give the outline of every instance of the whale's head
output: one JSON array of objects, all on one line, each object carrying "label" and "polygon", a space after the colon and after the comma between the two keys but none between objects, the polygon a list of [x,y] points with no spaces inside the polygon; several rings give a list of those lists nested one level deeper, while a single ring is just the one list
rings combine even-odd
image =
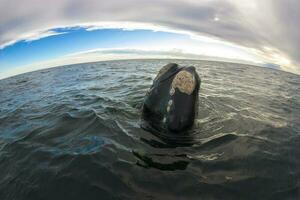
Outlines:
[{"label": "whale's head", "polygon": [[142,117],[146,121],[157,130],[178,133],[182,132],[192,127],[197,114],[198,96],[201,81],[194,67],[180,67],[176,64],[172,63],[163,67],[155,78],[151,87],[145,98]]}]

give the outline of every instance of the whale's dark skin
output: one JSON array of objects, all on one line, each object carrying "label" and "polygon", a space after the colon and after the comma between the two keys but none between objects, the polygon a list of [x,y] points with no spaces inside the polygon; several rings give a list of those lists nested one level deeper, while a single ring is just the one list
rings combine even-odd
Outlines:
[{"label": "whale's dark skin", "polygon": [[145,98],[142,113],[142,119],[155,129],[161,131],[165,131],[178,134],[189,129],[193,126],[195,118],[197,114],[198,102],[198,95],[201,81],[194,67],[181,67],[174,63],[170,63],[162,68],[159,72]]}]

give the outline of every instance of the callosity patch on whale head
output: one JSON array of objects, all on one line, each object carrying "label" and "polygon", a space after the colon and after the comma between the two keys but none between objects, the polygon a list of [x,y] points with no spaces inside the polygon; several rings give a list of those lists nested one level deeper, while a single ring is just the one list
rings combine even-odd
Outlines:
[{"label": "callosity patch on whale head", "polygon": [[182,70],[176,75],[172,82],[172,88],[176,89],[176,87],[179,91],[188,95],[191,95],[194,90],[196,85],[196,81],[194,75],[191,73],[185,70]]}]

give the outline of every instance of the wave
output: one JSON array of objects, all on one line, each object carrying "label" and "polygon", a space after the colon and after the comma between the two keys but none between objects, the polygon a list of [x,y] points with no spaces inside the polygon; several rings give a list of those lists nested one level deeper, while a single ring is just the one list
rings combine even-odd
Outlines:
[{"label": "wave", "polygon": [[215,199],[299,199],[300,161],[299,157],[300,107],[300,77],[292,74],[252,66],[217,62],[180,60],[178,64],[195,66],[202,79],[199,100],[199,115],[193,128],[187,135],[172,135],[159,132],[152,134],[140,128],[140,111],[145,95],[160,67],[172,60],[137,60],[133,61],[114,61],[73,65],[28,73],[0,81],[0,199],[96,199],[100,197],[106,199]]}]

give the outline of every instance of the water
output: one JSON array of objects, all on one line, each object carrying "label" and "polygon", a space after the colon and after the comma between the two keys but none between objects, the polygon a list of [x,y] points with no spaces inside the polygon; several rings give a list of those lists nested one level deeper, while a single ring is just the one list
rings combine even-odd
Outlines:
[{"label": "water", "polygon": [[0,81],[0,200],[25,199],[89,199],[231,199],[300,199],[300,76],[260,67],[218,62],[175,60],[179,64],[195,66],[202,80],[200,94],[199,115],[193,130],[195,139],[193,145],[176,147],[140,128],[140,111],[144,97],[159,69],[164,65],[174,60],[138,60],[134,61],[116,61],[81,64],[50,69],[24,74]]}]

